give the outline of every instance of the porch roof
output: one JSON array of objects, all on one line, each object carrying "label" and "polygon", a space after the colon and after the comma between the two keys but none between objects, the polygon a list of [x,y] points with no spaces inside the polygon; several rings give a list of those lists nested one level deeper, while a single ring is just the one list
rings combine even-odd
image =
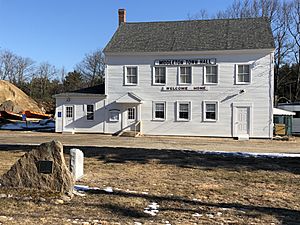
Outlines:
[{"label": "porch roof", "polygon": [[142,104],[142,99],[138,96],[131,92],[129,92],[127,93],[118,99],[117,98],[116,103],[127,104],[125,103],[130,104]]},{"label": "porch roof", "polygon": [[289,111],[277,108],[273,108],[273,115],[283,115],[292,116],[297,114],[294,112]]}]

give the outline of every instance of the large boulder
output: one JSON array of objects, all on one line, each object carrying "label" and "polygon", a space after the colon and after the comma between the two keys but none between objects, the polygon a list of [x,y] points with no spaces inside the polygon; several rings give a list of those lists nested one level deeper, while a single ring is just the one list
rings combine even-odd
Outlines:
[{"label": "large boulder", "polygon": [[17,87],[9,82],[8,81],[0,80],[0,103],[2,110],[13,111],[11,112],[19,113],[27,110],[40,113],[44,112],[41,110],[36,102]]},{"label": "large boulder", "polygon": [[74,179],[72,175],[65,162],[63,151],[63,146],[60,142],[56,141],[52,141],[45,143],[41,144],[38,148],[31,151],[22,156],[11,168],[9,171],[0,177],[0,183],[3,187],[24,188],[30,188],[48,191],[52,191],[59,192],[63,194],[72,194],[74,183]]}]

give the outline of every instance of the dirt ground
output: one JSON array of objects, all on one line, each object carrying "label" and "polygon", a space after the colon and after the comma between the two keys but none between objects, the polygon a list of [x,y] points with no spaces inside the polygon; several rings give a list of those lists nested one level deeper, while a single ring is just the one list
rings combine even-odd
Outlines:
[{"label": "dirt ground", "polygon": [[300,153],[300,137],[296,137],[291,141],[281,141],[262,139],[252,139],[249,141],[238,141],[231,138],[216,138],[194,137],[155,136],[146,136],[134,138],[130,137],[117,137],[109,135],[97,134],[72,134],[50,133],[42,133],[26,131],[0,131],[0,145],[10,144],[39,144],[47,141],[56,140],[60,141],[67,146],[85,146],[108,147],[148,148],[151,149],[181,149],[212,151],[246,152],[261,152]]},{"label": "dirt ground", "polygon": [[[208,155],[200,154],[195,151],[177,151],[166,149],[157,150],[153,149],[99,147],[90,147],[81,149],[85,152],[85,177],[77,183],[100,188],[89,192],[82,196],[76,196],[72,200],[58,203],[52,200],[57,196],[48,195],[42,199],[38,191],[23,192],[12,190],[0,189],[0,193],[10,194],[10,197],[0,198],[0,224],[108,224],[182,224],[186,225],[193,224],[280,224],[287,225],[300,223],[300,169],[299,158],[272,159],[268,158],[246,158]],[[1,146],[0,151],[0,174],[4,173],[24,152],[24,148],[6,147]],[[149,205],[155,203],[159,204],[157,215],[151,215],[144,211]],[[109,187],[113,189],[112,193],[102,190]],[[65,147],[67,158],[69,148]]]}]

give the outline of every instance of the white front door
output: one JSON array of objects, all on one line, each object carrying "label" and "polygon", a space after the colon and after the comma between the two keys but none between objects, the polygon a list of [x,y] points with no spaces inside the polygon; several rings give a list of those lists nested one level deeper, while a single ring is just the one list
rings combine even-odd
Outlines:
[{"label": "white front door", "polygon": [[237,107],[237,111],[236,126],[237,135],[241,135],[248,134],[249,136],[250,120],[250,108],[248,107]]},{"label": "white front door", "polygon": [[72,128],[71,126],[70,128],[70,124],[73,123],[74,119],[74,106],[67,106],[65,107],[64,118],[64,127],[66,130]]},{"label": "white front door", "polygon": [[136,107],[130,107],[128,108],[127,109],[127,126],[129,130],[133,130],[134,129],[134,125],[136,121]]}]

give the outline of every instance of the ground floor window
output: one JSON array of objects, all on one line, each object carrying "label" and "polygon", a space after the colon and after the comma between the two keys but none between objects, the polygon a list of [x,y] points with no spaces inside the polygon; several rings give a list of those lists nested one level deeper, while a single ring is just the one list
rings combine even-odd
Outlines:
[{"label": "ground floor window", "polygon": [[118,110],[110,110],[109,121],[114,122],[115,122],[119,121],[119,117],[120,111]]},{"label": "ground floor window", "polygon": [[133,106],[132,108],[128,108],[128,120],[135,120],[135,116],[136,112],[135,114],[135,109]]},{"label": "ground floor window", "polygon": [[218,102],[216,101],[204,101],[203,107],[204,111],[203,116],[204,116],[203,120],[206,121],[216,121],[218,118]]},{"label": "ground floor window", "polygon": [[189,102],[177,102],[177,120],[182,121],[186,121],[190,120],[191,116],[191,103]]},{"label": "ground floor window", "polygon": [[67,106],[66,109],[66,117],[69,118],[73,118],[73,106]]},{"label": "ground floor window", "polygon": [[87,120],[94,120],[94,105],[87,105]]},{"label": "ground floor window", "polygon": [[165,116],[167,115],[165,115],[166,107],[165,102],[154,102],[153,105],[153,119],[156,120],[165,120]]}]

